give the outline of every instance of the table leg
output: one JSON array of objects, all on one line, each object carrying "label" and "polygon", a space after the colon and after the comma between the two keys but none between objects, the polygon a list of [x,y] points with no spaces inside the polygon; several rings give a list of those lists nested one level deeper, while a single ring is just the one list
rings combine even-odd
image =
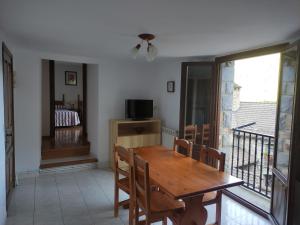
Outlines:
[{"label": "table leg", "polygon": [[174,216],[171,220],[177,225],[205,225],[205,224],[207,220],[207,211],[203,205],[202,202],[203,198],[203,194],[198,196],[189,197],[182,199],[185,203],[185,210],[182,212],[174,214]]}]

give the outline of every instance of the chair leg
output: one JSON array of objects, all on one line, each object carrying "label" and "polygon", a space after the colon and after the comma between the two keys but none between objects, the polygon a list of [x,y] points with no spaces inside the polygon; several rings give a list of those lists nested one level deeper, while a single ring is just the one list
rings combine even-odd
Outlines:
[{"label": "chair leg", "polygon": [[151,223],[148,216],[146,216],[146,218],[145,225],[151,225]]},{"label": "chair leg", "polygon": [[139,221],[139,208],[137,203],[135,203],[134,210],[134,225],[138,225]]},{"label": "chair leg", "polygon": [[221,225],[221,216],[222,200],[222,194],[220,191],[218,194],[218,200],[216,204],[216,225]]},{"label": "chair leg", "polygon": [[167,225],[167,217],[164,217],[163,220],[162,224],[165,225]]},{"label": "chair leg", "polygon": [[114,200],[114,217],[118,217],[119,209],[119,202],[118,204],[119,200],[119,189],[116,183],[115,185]]},{"label": "chair leg", "polygon": [[132,200],[130,197],[129,210],[129,225],[133,225],[134,214],[133,210],[134,212]]}]

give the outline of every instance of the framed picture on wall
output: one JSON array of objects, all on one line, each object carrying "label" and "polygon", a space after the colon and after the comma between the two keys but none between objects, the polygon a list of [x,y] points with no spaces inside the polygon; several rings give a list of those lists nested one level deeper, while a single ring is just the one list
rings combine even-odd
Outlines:
[{"label": "framed picture on wall", "polygon": [[167,84],[167,92],[175,92],[175,81],[168,81]]},{"label": "framed picture on wall", "polygon": [[65,85],[68,85],[77,86],[77,72],[73,71],[65,71]]}]

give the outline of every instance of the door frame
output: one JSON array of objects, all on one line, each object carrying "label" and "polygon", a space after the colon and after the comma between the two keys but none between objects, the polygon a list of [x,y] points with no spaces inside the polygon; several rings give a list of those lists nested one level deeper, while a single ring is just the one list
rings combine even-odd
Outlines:
[{"label": "door frame", "polygon": [[[50,137],[54,139],[55,133],[55,60],[49,60],[49,76],[50,106]],[[83,92],[82,101],[83,105],[82,114],[82,120],[83,136],[87,138],[87,64],[85,63],[81,63],[82,67],[82,76],[83,88],[82,86]]]},{"label": "door frame", "polygon": [[[216,70],[218,74],[218,79],[222,79],[221,78],[221,64],[226,62],[244,59],[253,57],[257,57],[265,55],[279,53],[286,49],[290,44],[288,43],[281,43],[283,44],[278,44],[276,45],[259,48],[251,50],[242,51],[237,53],[230,54],[218,57],[215,58],[216,66]],[[267,219],[271,220],[269,212],[267,212],[253,204],[232,193],[227,190],[224,190],[224,194],[229,197],[238,202],[242,205],[253,211],[258,214]],[[220,117],[217,119],[220,120]],[[218,81],[221,82],[220,80]],[[217,148],[219,147],[218,145]],[[275,158],[274,161],[275,163]]]},{"label": "door frame", "polygon": [[[287,224],[291,224],[291,220],[293,217],[293,211],[288,209],[292,209],[294,207],[295,191],[296,174],[297,170],[297,165],[299,169],[300,168],[299,164],[300,160],[300,152],[299,154],[300,146],[300,117],[298,116],[294,116],[293,120],[292,131],[291,151],[290,156],[290,168],[289,173],[288,194],[287,215]],[[300,40],[292,44],[298,46],[297,59],[298,57],[297,74],[297,78],[295,88],[296,95],[295,93],[294,110],[294,115],[299,115],[300,115]]]},{"label": "door frame", "polygon": [[[297,167],[300,161],[300,154],[297,150],[299,151],[300,147],[300,117],[295,115],[300,115],[300,67],[299,63],[300,57],[300,41],[298,41],[293,43],[286,46],[284,50],[287,50],[297,46],[297,59],[298,59],[296,75],[295,86],[295,96],[294,103],[291,135],[291,139],[289,159],[289,172],[287,177],[283,176],[281,172],[276,168],[277,156],[277,151],[275,152],[274,157],[272,184],[272,188],[271,209],[269,219],[274,225],[278,225],[275,219],[272,215],[273,196],[274,182],[275,176],[285,186],[287,199],[287,203],[285,207],[286,219],[286,224],[292,224],[293,214],[293,210],[288,209],[293,209],[294,205],[295,193],[295,187]],[[280,109],[280,99],[282,87],[282,82],[279,83],[278,102],[277,112],[275,136],[278,137],[278,131],[279,117],[278,113]],[[276,138],[275,147],[277,150],[278,139]],[[280,81],[282,78],[282,74],[280,74]],[[281,66],[280,71],[282,71],[282,61]]]},{"label": "door frame", "polygon": [[[15,164],[15,138],[14,133],[15,135],[14,116],[14,99],[13,82],[12,85],[12,115],[12,121],[13,125],[12,130],[13,135],[12,144],[13,151],[12,155],[13,159],[13,169],[12,167],[13,173],[12,171],[13,177],[12,176],[13,181],[13,188],[15,187],[16,183]],[[5,44],[6,43],[2,42],[2,60],[3,78],[4,80],[4,76],[5,68],[4,70],[5,64],[5,54],[6,54],[10,57],[11,61],[11,65],[12,77],[13,75],[13,55]],[[7,209],[11,198],[11,191],[9,191],[6,195],[6,207]],[[7,158],[6,155],[6,151],[5,154],[5,167]],[[5,177],[7,180],[7,178],[6,167],[5,170]],[[4,81],[3,83],[3,87],[5,85]],[[6,145],[5,147],[5,152],[6,150]],[[14,79],[13,76],[12,79]]]},{"label": "door frame", "polygon": [[219,84],[220,86],[219,78],[218,74],[216,70],[216,63],[213,61],[203,61],[199,62],[183,62],[181,65],[181,81],[180,102],[180,106],[179,129],[179,138],[184,138],[184,130],[186,119],[186,98],[188,71],[188,66],[211,66],[212,70],[212,76],[211,81],[212,85],[212,103],[210,107],[210,112],[213,112],[213,115],[209,119],[212,126],[212,131],[210,135],[212,137],[210,145],[212,147],[217,147],[219,138],[214,137],[218,137],[219,131],[219,96],[220,91]]}]

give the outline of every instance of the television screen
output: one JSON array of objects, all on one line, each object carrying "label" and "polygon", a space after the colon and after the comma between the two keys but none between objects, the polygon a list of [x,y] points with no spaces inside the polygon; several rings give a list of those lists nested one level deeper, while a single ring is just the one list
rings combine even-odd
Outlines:
[{"label": "television screen", "polygon": [[131,99],[127,99],[125,102],[125,115],[126,119],[143,119],[152,118],[153,116],[153,100],[132,99]]}]

